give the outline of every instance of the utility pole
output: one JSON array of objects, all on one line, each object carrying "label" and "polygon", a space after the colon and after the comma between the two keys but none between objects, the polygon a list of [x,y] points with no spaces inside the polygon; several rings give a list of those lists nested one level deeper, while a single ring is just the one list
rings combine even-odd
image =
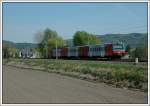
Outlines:
[{"label": "utility pole", "polygon": [[89,34],[88,36],[88,46],[89,44]]},{"label": "utility pole", "polygon": [[57,50],[57,38],[56,40],[56,46],[55,44],[56,48],[56,61],[58,59]]},{"label": "utility pole", "polygon": [[46,49],[45,47],[46,51],[46,58],[48,58],[48,49],[47,51],[48,47],[46,40],[45,43]]},{"label": "utility pole", "polygon": [[48,58],[48,46],[46,44],[46,58]]}]

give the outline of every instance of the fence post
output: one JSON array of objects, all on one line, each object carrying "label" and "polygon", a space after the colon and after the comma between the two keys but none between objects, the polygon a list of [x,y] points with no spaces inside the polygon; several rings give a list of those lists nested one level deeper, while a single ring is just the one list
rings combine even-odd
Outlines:
[{"label": "fence post", "polygon": [[135,64],[138,64],[138,58],[135,58]]}]

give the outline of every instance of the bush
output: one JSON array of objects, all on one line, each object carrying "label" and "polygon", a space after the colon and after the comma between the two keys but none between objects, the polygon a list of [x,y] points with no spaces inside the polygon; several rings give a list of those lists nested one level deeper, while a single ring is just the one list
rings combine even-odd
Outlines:
[{"label": "bush", "polygon": [[147,60],[148,58],[148,45],[149,44],[146,43],[142,44],[133,50],[130,55],[133,57],[131,58],[136,58],[136,57],[140,59],[141,60]]}]

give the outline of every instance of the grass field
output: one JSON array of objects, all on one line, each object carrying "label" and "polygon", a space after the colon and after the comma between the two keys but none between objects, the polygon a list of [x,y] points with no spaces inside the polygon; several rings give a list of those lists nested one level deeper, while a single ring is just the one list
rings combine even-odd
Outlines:
[{"label": "grass field", "polygon": [[96,61],[78,60],[64,60],[46,59],[15,59],[11,60],[11,61],[19,63],[23,63],[26,65],[34,67],[40,67],[44,68],[45,71],[58,73],[75,77],[79,78],[92,80],[95,81],[102,82],[113,85],[113,86],[118,87],[122,87],[140,89],[146,91],[147,91],[148,73],[148,69],[147,65],[135,65],[132,63],[119,63],[100,61]]}]

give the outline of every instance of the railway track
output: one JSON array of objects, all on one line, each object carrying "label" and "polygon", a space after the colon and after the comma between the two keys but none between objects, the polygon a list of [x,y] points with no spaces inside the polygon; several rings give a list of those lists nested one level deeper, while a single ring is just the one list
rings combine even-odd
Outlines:
[{"label": "railway track", "polygon": [[[70,59],[66,58],[68,59],[64,58],[64,60],[83,60],[96,61],[101,61],[114,62],[129,62],[134,63],[135,61],[135,59],[115,59],[101,58],[68,58]],[[142,63],[148,63],[148,60],[140,60],[137,62]]]},{"label": "railway track", "polygon": [[[81,60],[94,61],[102,61],[106,62],[104,61],[109,62],[120,62],[124,63],[122,62],[127,63],[135,63],[135,59],[115,59],[101,58],[59,58],[57,59],[66,60]],[[140,60],[137,62],[142,63],[146,63],[147,65],[148,61],[149,60]],[[27,58],[30,59],[44,59],[46,58]],[[52,58],[48,58],[46,59],[51,59]],[[53,59],[55,59],[54,57]]]},{"label": "railway track", "polygon": [[[135,62],[135,59],[117,59],[113,60],[110,61],[112,61],[116,62],[114,61],[119,62]],[[140,60],[137,62],[148,62],[148,60]]]}]

